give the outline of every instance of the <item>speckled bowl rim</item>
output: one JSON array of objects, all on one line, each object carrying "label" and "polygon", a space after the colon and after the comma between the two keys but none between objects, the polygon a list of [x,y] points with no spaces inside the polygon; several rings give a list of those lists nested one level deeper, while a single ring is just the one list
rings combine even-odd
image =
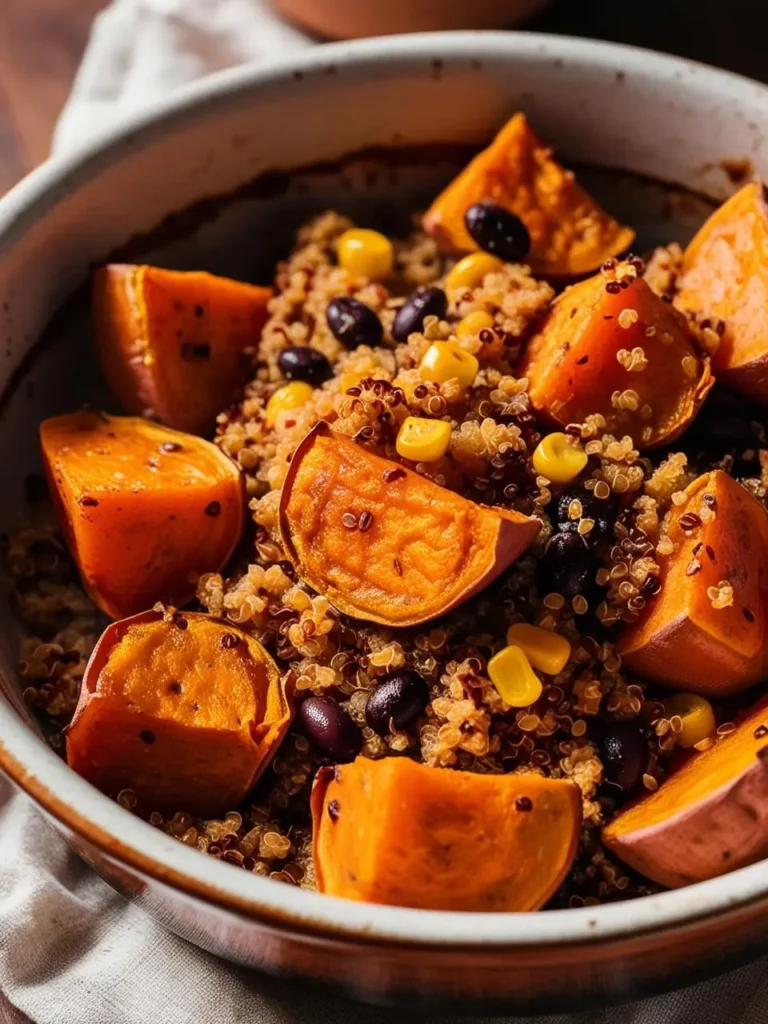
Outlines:
[{"label": "speckled bowl rim", "polygon": [[[408,944],[437,948],[526,948],[620,939],[685,926],[697,920],[724,915],[768,898],[768,870],[765,862],[687,888],[618,904],[532,914],[437,912],[357,903],[316,894],[246,873],[216,859],[207,858],[129,814],[76,775],[64,762],[40,741],[0,695],[3,710],[0,767],[54,819],[110,857],[193,897],[285,929],[362,942]],[[0,257],[22,237],[30,225],[128,151],[149,146],[167,126],[192,122],[200,111],[228,103],[229,97],[289,81],[298,71],[308,75],[334,66],[340,78],[346,67],[377,66],[403,58],[424,60],[489,59],[567,60],[572,67],[582,65],[655,77],[658,81],[705,80],[707,92],[742,102],[758,99],[768,107],[768,88],[747,79],[696,63],[624,45],[535,33],[464,32],[419,34],[315,47],[289,63],[266,69],[245,66],[218,73],[126,120],[97,140],[34,171],[0,201]]]}]

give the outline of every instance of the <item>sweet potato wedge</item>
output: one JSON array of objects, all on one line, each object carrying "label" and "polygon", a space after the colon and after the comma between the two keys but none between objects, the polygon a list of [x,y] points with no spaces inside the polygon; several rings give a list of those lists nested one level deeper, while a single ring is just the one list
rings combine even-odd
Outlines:
[{"label": "sweet potato wedge", "polygon": [[465,213],[473,204],[489,200],[510,210],[524,222],[531,239],[531,249],[527,261],[535,273],[576,276],[596,270],[606,258],[619,254],[633,242],[634,231],[620,225],[599,207],[577,182],[574,175],[554,160],[551,151],[538,139],[522,113],[517,113],[507,123],[488,147],[480,153],[436,199],[424,217],[424,228],[444,248],[460,252],[474,252],[478,247],[468,232],[464,220]]},{"label": "sweet potato wedge", "polygon": [[424,766],[404,757],[389,757],[375,761],[359,756],[353,763],[320,771],[313,787],[311,802],[314,828],[313,858],[319,891],[343,898],[426,909],[469,911],[532,911],[540,908],[560,887],[575,855],[581,823],[581,795],[572,781],[550,779],[534,774],[485,775]]},{"label": "sweet potato wedge", "polygon": [[637,448],[647,449],[667,444],[684,431],[697,413],[713,383],[708,359],[699,352],[681,315],[651,291],[632,264],[625,263],[566,289],[554,304],[524,352],[517,374],[528,378],[530,399],[538,414],[557,426],[582,422],[592,412],[604,415],[610,434],[631,436]]},{"label": "sweet potato wedge", "polygon": [[157,600],[180,606],[195,593],[196,574],[219,571],[228,560],[244,529],[246,505],[242,478],[236,465],[210,442],[138,418],[110,416],[81,412],[47,419],[41,424],[40,435],[44,467],[65,537],[86,588],[97,605],[111,618],[122,618],[152,606]]},{"label": "sweet potato wedge", "polygon": [[706,751],[692,754],[655,792],[646,794],[621,810],[603,830],[604,843],[618,857],[643,875],[664,886],[675,888],[712,878],[768,857],[768,698],[763,698],[735,730]]},{"label": "sweet potato wedge", "polygon": [[[717,469],[700,477],[687,488],[685,503],[675,508],[668,535],[676,550],[661,558],[661,590],[638,621],[625,627],[618,639],[618,650],[627,668],[657,682],[710,697],[722,697],[745,689],[768,675],[768,517],[758,501],[724,472]],[[731,587],[731,595],[726,591],[718,597],[722,582]]]},{"label": "sweet potato wedge", "polygon": [[716,318],[724,322],[725,329],[713,358],[713,371],[723,383],[757,401],[768,402],[768,206],[765,188],[760,182],[752,182],[744,186],[708,219],[686,249],[676,302],[680,308],[701,318]]},{"label": "sweet potato wedge", "polygon": [[93,316],[98,351],[105,379],[127,412],[153,416],[172,427],[192,433],[211,433],[218,413],[231,403],[249,378],[253,354],[266,319],[271,290],[200,272],[178,272],[145,265],[111,265],[101,268],[94,277]]},{"label": "sweet potato wedge", "polygon": [[281,742],[292,716],[292,695],[286,688],[272,659],[254,638],[235,627],[200,613],[168,614],[146,612],[110,625],[97,643],[84,675],[79,701],[67,735],[67,760],[72,768],[103,791],[115,796],[122,789],[131,789],[147,810],[186,811],[204,816],[218,815],[235,808],[245,797]]},{"label": "sweet potato wedge", "polygon": [[286,553],[303,579],[347,615],[397,627],[419,624],[444,614],[490,583],[534,542],[541,524],[523,515],[477,505],[410,470],[375,455],[322,422],[306,436],[295,451],[281,494],[280,527]]}]

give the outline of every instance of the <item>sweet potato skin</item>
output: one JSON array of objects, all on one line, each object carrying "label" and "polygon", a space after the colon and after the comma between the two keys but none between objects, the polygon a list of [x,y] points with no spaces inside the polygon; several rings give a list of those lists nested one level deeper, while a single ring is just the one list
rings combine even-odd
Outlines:
[{"label": "sweet potato skin", "polygon": [[200,272],[177,272],[146,265],[111,264],[96,272],[93,290],[93,318],[98,351],[105,378],[123,407],[130,413],[153,416],[175,429],[202,434],[212,431],[217,414],[234,400],[250,376],[253,354],[266,319],[271,290]]},{"label": "sweet potato skin", "polygon": [[406,758],[390,757],[375,761],[359,756],[354,763],[320,772],[312,791],[315,872],[319,891],[344,898],[427,909],[474,911],[526,911],[539,909],[559,889],[575,855],[581,821],[581,796],[571,781],[549,779],[536,775],[485,775],[428,767]]},{"label": "sweet potato skin", "polygon": [[145,809],[182,810],[206,816],[224,813],[238,806],[274,754],[290,723],[293,709],[292,694],[269,655],[254,638],[230,624],[200,613],[166,614],[146,612],[110,625],[98,641],[85,672],[78,704],[67,734],[67,760],[72,768],[102,790],[115,796],[121,789],[131,789]]},{"label": "sweet potato skin", "polygon": [[[286,553],[303,579],[345,613],[361,619],[399,627],[418,624],[444,614],[490,583],[534,541],[541,524],[527,516],[478,506],[415,473],[371,453],[322,422],[305,437],[295,451],[281,494],[280,527]],[[344,516],[351,513],[357,521],[366,511],[372,518],[365,528],[344,526]]]},{"label": "sweet potato skin", "polygon": [[768,699],[764,697],[731,734],[720,740],[710,750],[690,755],[678,770],[656,790],[623,809],[603,830],[603,841],[611,851],[637,871],[661,885],[675,888],[712,878],[768,857],[768,736]]},{"label": "sweet potato skin", "polygon": [[634,231],[618,224],[581,188],[573,175],[554,160],[551,151],[535,136],[523,113],[517,113],[504,126],[489,147],[479,154],[437,198],[424,217],[424,228],[444,248],[461,252],[475,251],[478,247],[467,231],[464,221],[466,210],[475,203],[489,200],[511,210],[524,222],[531,238],[531,251],[526,261],[535,273],[563,276],[579,276],[596,270],[604,260],[625,250],[634,240]]},{"label": "sweet potato skin", "polygon": [[723,383],[757,401],[768,402],[768,207],[765,190],[761,182],[751,182],[743,186],[708,219],[686,249],[676,302],[679,308],[700,318],[718,318],[726,325],[719,344],[713,356],[713,371]]},{"label": "sweet potato skin", "polygon": [[[757,500],[725,473],[717,469],[698,478],[687,490],[685,503],[677,507],[668,531],[676,550],[670,555],[661,557],[661,591],[638,621],[625,627],[618,639],[617,649],[628,669],[662,684],[716,698],[740,692],[768,675],[768,517]],[[679,524],[683,515],[701,516],[705,493],[715,500],[715,514],[696,529],[686,531]],[[714,609],[707,590],[722,581],[730,582],[734,591],[733,606]]]},{"label": "sweet potato skin", "polygon": [[195,574],[218,571],[226,564],[243,532],[245,520],[245,494],[240,470],[216,447],[200,438],[170,430],[142,419],[81,412],[45,420],[39,429],[44,466],[62,528],[84,584],[96,604],[109,616],[119,620],[162,601],[180,606],[195,593]]},{"label": "sweet potato skin", "polygon": [[[695,417],[714,382],[707,359],[694,344],[683,317],[653,293],[647,284],[624,263],[619,268],[624,288],[602,273],[570,287],[558,298],[524,351],[517,374],[530,380],[529,394],[534,407],[542,417],[558,427],[583,420],[592,413],[604,415],[609,432],[619,437],[628,434],[640,450],[666,445],[680,435]],[[648,364],[640,372],[627,369],[627,359],[635,348],[642,349]],[[618,397],[632,391],[637,397],[629,403]]]}]

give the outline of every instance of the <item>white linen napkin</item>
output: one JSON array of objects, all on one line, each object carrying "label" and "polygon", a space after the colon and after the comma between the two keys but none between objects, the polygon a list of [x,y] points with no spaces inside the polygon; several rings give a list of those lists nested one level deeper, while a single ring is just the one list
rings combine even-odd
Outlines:
[{"label": "white linen napkin", "polygon": [[116,0],[96,18],[89,43],[71,93],[54,133],[53,153],[75,146],[153,99],[217,70],[248,62],[263,64],[277,62],[314,44],[308,36],[280,19],[266,0]]},{"label": "white linen napkin", "polygon": [[[362,1007],[229,965],[175,937],[113,891],[79,860],[28,800],[0,776],[0,1024],[190,1024],[246,1024],[380,1024],[439,1023],[424,1013],[392,1012]],[[56,130],[54,152],[70,149],[144,102],[212,71],[246,61],[272,62],[312,44],[305,35],[281,22],[263,0],[116,0],[98,18],[70,99]],[[759,962],[720,978],[669,996],[603,1012],[541,1018],[538,1024],[755,1024],[768,1020],[768,964]]]}]

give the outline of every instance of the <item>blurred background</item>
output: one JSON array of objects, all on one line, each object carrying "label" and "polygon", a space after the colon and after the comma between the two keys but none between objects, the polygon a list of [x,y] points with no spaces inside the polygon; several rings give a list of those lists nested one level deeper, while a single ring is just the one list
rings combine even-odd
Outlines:
[{"label": "blurred background", "polygon": [[[514,24],[531,30],[569,34],[633,43],[711,63],[768,81],[768,62],[765,57],[765,38],[768,27],[768,5],[762,0],[640,0],[622,4],[612,0],[337,0],[274,0],[275,5],[318,37],[321,32],[332,35],[365,34],[400,30],[404,27],[510,27]],[[107,4],[106,0],[0,0],[0,194],[48,156],[53,127],[70,89],[84,51],[94,18]],[[208,0],[212,9],[222,0]]]}]

